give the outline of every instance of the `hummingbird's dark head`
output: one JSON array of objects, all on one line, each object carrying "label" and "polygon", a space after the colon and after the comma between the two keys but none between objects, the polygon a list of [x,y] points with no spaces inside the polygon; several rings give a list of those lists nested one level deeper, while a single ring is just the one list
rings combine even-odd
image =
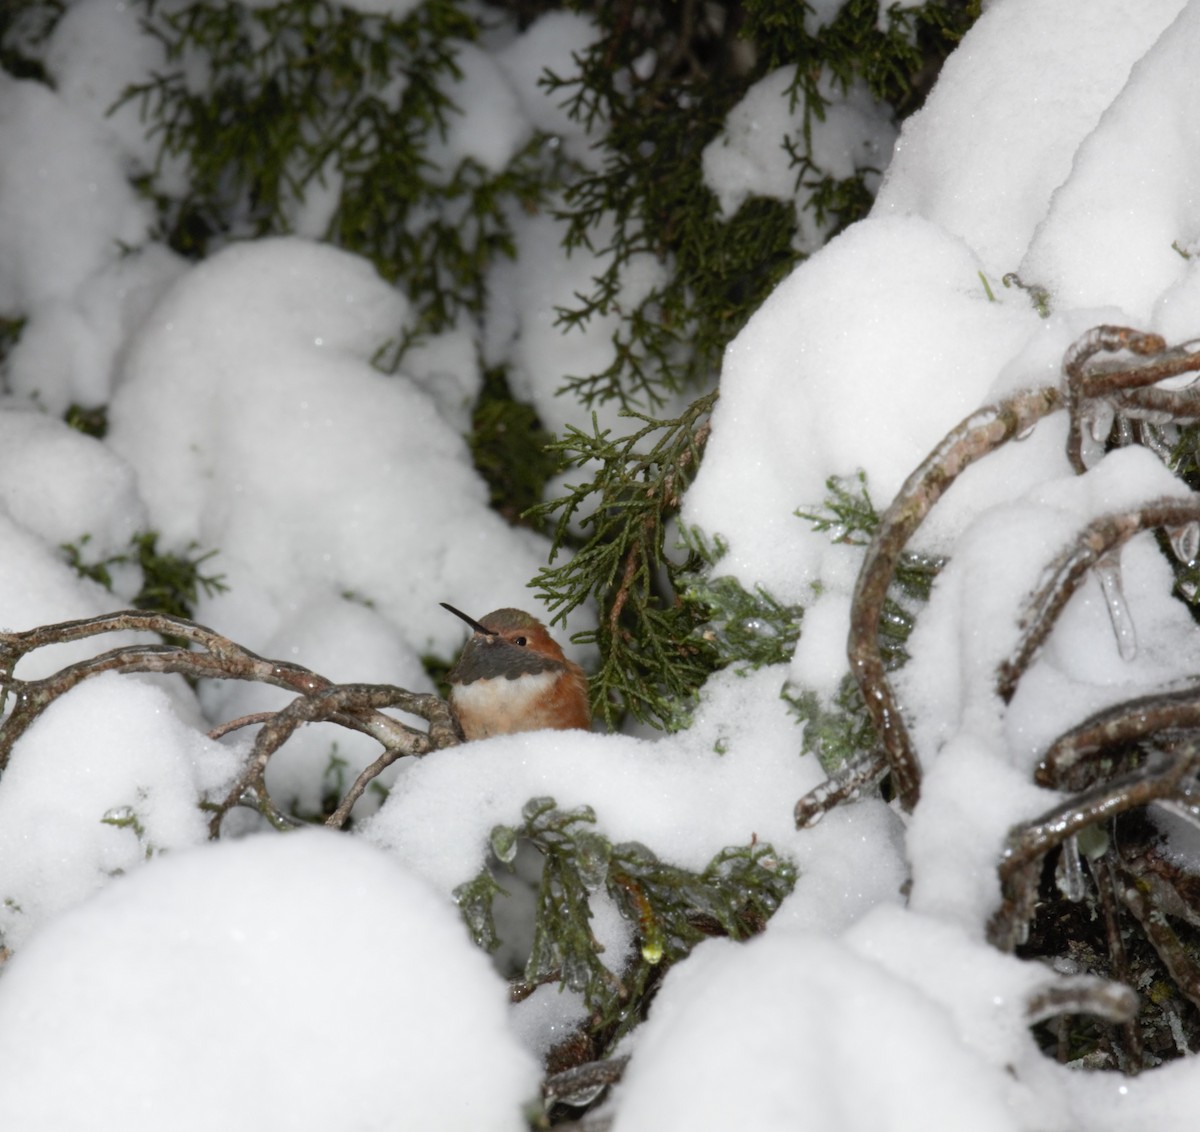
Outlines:
[{"label": "hummingbird's dark head", "polygon": [[549,634],[543,624],[526,611],[510,608],[496,610],[477,621],[449,604],[440,604],[472,627],[473,635],[467,642],[458,661],[447,676],[451,684],[467,684],[476,680],[503,677],[514,681],[522,676],[565,667],[566,661],[562,650]]}]

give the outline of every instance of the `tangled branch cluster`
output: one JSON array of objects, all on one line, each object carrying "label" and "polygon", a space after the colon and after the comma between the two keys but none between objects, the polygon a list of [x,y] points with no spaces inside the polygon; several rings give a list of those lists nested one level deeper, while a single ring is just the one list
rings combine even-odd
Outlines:
[{"label": "tangled branch cluster", "polygon": [[[413,693],[391,685],[337,684],[301,666],[262,658],[223,636],[186,619],[162,613],[123,611],[93,618],[48,625],[21,632],[0,631],[0,714],[12,698],[11,709],[0,722],[0,772],[6,767],[14,743],[52,702],[85,680],[106,672],[180,674],[186,678],[258,681],[297,693],[297,698],[281,710],[242,717],[217,726],[208,734],[215,740],[244,726],[260,726],[249,759],[225,798],[211,806],[210,837],[218,838],[223,817],[236,805],[253,806],[279,828],[299,824],[273,803],[264,780],[270,758],[303,723],[328,721],[369,735],[383,745],[383,752],[358,775],[325,824],[340,829],[370,782],[390,764],[407,755],[416,756],[461,742],[461,733],[450,706],[437,695]],[[17,679],[14,674],[17,663],[25,656],[48,646],[78,641],[114,632],[144,632],[160,634],[167,642],[121,646],[67,666],[49,676],[34,680]],[[425,733],[384,714],[384,708],[396,708],[425,719],[430,725]]]},{"label": "tangled branch cluster", "polygon": [[[1040,817],[1012,829],[998,865],[1002,899],[988,927],[993,944],[1009,951],[1028,945],[1032,923],[1060,893],[1073,904],[1094,900],[1104,924],[1106,973],[1119,982],[1135,983],[1126,940],[1135,925],[1183,997],[1200,1010],[1200,964],[1170,920],[1200,928],[1200,882],[1164,853],[1162,835],[1141,817],[1151,804],[1195,821],[1200,817],[1200,684],[1136,698],[1088,717],[1049,745],[1035,771],[1035,782],[1066,796]],[[1112,447],[1140,443],[1173,465],[1181,428],[1200,420],[1200,388],[1167,389],[1162,381],[1200,370],[1200,352],[1190,344],[1171,349],[1159,335],[1100,325],[1081,337],[1065,354],[1062,387],[1027,390],[978,411],[952,430],[905,482],[867,549],[854,594],[848,649],[850,664],[878,739],[870,757],[798,801],[795,820],[800,827],[889,774],[900,807],[910,812],[921,796],[921,763],[885,669],[879,639],[885,596],[905,547],[940,497],[966,467],[1027,432],[1046,415],[1065,410],[1070,418],[1066,456],[1077,473],[1088,471]],[[1190,565],[1200,553],[1200,494],[1153,500],[1091,521],[1047,569],[1043,585],[1026,600],[1017,645],[996,672],[996,693],[1007,705],[1068,601],[1091,571],[1102,581],[1122,655],[1130,652],[1130,625],[1121,594],[1118,555],[1122,545],[1138,532],[1161,529],[1178,560]],[[1131,995],[1114,1012],[1110,984],[1096,983],[1059,1013],[1081,1012],[1121,1023],[1120,1039],[1109,1043],[1115,1064],[1132,1073],[1148,1063]],[[1047,861],[1057,864],[1057,882],[1045,883]],[[1118,842],[1114,822],[1124,815]]]}]

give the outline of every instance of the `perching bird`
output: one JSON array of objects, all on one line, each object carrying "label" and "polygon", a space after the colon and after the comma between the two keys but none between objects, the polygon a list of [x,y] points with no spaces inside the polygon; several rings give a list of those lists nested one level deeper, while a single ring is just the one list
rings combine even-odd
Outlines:
[{"label": "perching bird", "polygon": [[449,675],[451,702],[468,740],[509,733],[545,729],[589,729],[591,718],[586,673],[567,657],[538,620],[524,611],[508,608],[494,611],[477,621],[445,602],[441,605],[471,626],[474,631]]}]

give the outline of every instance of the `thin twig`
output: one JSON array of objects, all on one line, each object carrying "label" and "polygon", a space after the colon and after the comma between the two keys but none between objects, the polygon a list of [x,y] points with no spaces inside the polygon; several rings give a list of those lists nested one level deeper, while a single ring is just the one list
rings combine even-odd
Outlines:
[{"label": "thin twig", "polygon": [[[439,697],[414,693],[388,685],[349,684],[332,686],[312,695],[298,698],[274,715],[259,731],[248,763],[222,803],[215,807],[209,825],[211,838],[217,837],[222,819],[228,810],[241,803],[244,794],[250,789],[266,796],[265,773],[270,757],[303,723],[326,721],[343,714],[359,718],[385,707],[396,708],[420,715],[434,714],[438,710],[432,701],[445,706]],[[396,751],[390,762],[403,755],[423,755],[436,748],[434,738],[393,720],[389,722],[401,730],[399,734],[403,741],[387,749]],[[442,726],[451,726],[447,708]],[[364,789],[369,777],[360,784]]]},{"label": "thin twig", "polygon": [[816,824],[826,813],[844,802],[857,798],[862,792],[878,785],[889,770],[889,763],[882,749],[877,749],[835,772],[827,781],[810,791],[797,802],[794,811],[794,818],[797,829],[810,827]]},{"label": "thin twig", "polygon": [[[1113,868],[1114,851],[1111,844],[1103,856],[1090,862],[1099,900],[1103,913],[1111,973],[1118,982],[1129,985],[1131,978],[1128,956],[1121,933]],[[1118,1050],[1126,1072],[1137,1074],[1145,1065],[1145,1056],[1140,1029],[1134,1016],[1120,1023],[1124,1049]]]},{"label": "thin twig", "polygon": [[[216,739],[242,726],[261,725],[246,767],[221,803],[207,807],[212,811],[210,834],[217,837],[223,816],[234,805],[252,804],[278,826],[295,823],[275,806],[265,786],[265,770],[271,756],[304,722],[327,721],[368,734],[384,746],[384,754],[360,774],[335,814],[340,826],[370,781],[386,766],[405,755],[419,755],[463,741],[453,709],[437,695],[413,693],[390,685],[337,684],[301,666],[263,658],[208,628],[176,616],[138,611],[124,611],[17,632],[0,631],[0,707],[12,699],[12,708],[0,724],[0,770],[5,766],[16,740],[51,703],[87,679],[108,672],[180,674],[191,679],[233,679],[260,682],[300,694],[281,711],[246,716],[215,727],[210,734]],[[149,632],[187,643],[152,643],[120,647],[66,666],[50,676],[25,682],[13,676],[20,659],[42,647],[79,641],[116,631]],[[382,712],[382,708],[396,708],[426,720],[429,732],[422,732]]]},{"label": "thin twig", "polygon": [[1200,1010],[1200,966],[1192,957],[1161,911],[1154,906],[1152,902],[1136,883],[1119,885],[1118,891],[1123,903],[1134,915],[1152,946],[1163,962],[1172,979],[1192,1004]]}]

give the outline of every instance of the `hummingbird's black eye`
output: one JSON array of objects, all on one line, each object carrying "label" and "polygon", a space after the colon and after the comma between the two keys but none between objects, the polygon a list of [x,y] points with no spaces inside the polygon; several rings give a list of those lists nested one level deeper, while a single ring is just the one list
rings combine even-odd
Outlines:
[{"label": "hummingbird's black eye", "polygon": [[513,643],[519,646],[524,647],[527,643],[527,639],[523,636],[520,636],[513,638]]}]

